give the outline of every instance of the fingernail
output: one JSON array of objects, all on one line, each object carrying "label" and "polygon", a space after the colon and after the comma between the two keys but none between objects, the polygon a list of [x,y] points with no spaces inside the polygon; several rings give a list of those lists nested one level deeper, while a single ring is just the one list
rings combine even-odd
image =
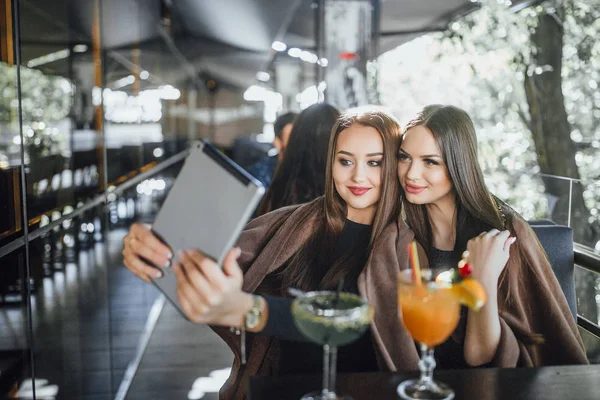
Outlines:
[{"label": "fingernail", "polygon": [[167,260],[163,267],[163,268],[167,268],[171,267],[171,260],[169,260],[171,259]]},{"label": "fingernail", "polygon": [[155,276],[155,278],[161,278],[163,275],[161,271],[156,271]]},{"label": "fingernail", "polygon": [[511,244],[515,242],[516,242],[517,238],[515,237],[514,236],[511,240]]},{"label": "fingernail", "polygon": [[236,247],[235,250],[236,259],[240,257],[241,253],[241,249],[238,247]]},{"label": "fingernail", "polygon": [[170,252],[167,254],[167,257],[170,261],[173,257],[173,254],[174,253]]}]

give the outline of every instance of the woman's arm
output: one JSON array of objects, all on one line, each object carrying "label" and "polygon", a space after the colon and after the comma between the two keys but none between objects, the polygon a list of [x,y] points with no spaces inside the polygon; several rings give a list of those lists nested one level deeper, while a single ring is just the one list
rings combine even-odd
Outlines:
[{"label": "woman's arm", "polygon": [[225,326],[242,327],[245,313],[253,306],[253,300],[251,296],[241,290],[243,275],[236,260],[242,252],[237,248],[233,248],[227,255],[224,261],[222,269],[212,260],[196,250],[189,250],[179,254],[180,264],[174,264],[172,268],[177,278],[177,291],[179,302],[186,316],[193,322]]},{"label": "woman's arm", "polygon": [[[475,312],[470,312],[468,318],[471,328],[465,337],[465,357],[469,351],[469,360],[476,366],[482,359],[492,357],[491,365],[501,367],[584,364],[588,363],[585,351],[576,323],[573,319],[563,293],[544,252],[535,234],[527,223],[519,215],[513,215],[509,222],[514,236],[518,238],[518,245],[513,247],[506,276],[501,286],[496,285],[499,298],[503,303],[499,305],[497,296],[492,296],[488,293],[488,304],[494,302],[495,308],[501,310],[502,317],[497,317],[500,327],[500,337],[493,337],[498,341],[493,355],[494,345],[487,347],[487,356],[476,359],[483,347],[477,343],[478,337],[485,330],[480,328],[487,325],[477,317]],[[483,270],[488,270],[484,261],[476,261],[472,251],[469,257],[473,267],[473,277],[485,281]],[[489,249],[480,253],[490,253]],[[493,289],[487,288],[491,292],[496,293]],[[475,247],[483,247],[481,243]],[[486,343],[485,338],[480,344]],[[501,268],[494,270],[502,272]]]},{"label": "woman's arm", "polygon": [[302,341],[307,341],[295,326],[291,312],[291,306],[293,299],[267,296],[263,297],[246,293],[241,290],[243,275],[236,261],[240,251],[234,248],[226,257],[222,269],[213,261],[196,250],[187,251],[180,255],[181,264],[173,267],[178,280],[178,297],[183,310],[192,322],[223,326],[243,327],[245,314],[254,306],[254,297],[261,303],[261,312],[258,324],[246,331],[287,340]]},{"label": "woman's arm", "polygon": [[469,263],[473,271],[472,277],[480,282],[486,291],[488,301],[479,311],[469,310],[467,318],[467,323],[464,346],[464,356],[468,364],[472,366],[479,366],[489,363],[495,358],[502,336],[502,328],[497,301],[498,291],[498,280],[508,260],[510,247],[516,239],[510,236],[510,231],[493,230],[470,240],[467,246],[469,253]]},{"label": "woman's arm", "polygon": [[269,336],[280,339],[292,341],[310,342],[297,328],[293,320],[291,309],[292,303],[294,299],[288,298],[269,296],[265,296],[264,298],[269,311],[264,326],[260,331],[255,331],[260,335]]}]

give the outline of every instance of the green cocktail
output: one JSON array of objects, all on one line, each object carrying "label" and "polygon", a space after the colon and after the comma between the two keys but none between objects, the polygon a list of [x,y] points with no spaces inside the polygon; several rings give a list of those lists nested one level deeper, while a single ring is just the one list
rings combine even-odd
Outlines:
[{"label": "green cocktail", "polygon": [[292,314],[297,327],[302,334],[310,340],[323,346],[324,352],[324,367],[323,388],[322,392],[306,394],[303,398],[316,400],[349,399],[349,397],[338,397],[335,392],[335,382],[337,351],[337,347],[348,344],[356,340],[367,330],[373,315],[373,311],[366,300],[357,295],[349,293],[338,293],[327,291],[319,291],[317,292],[309,292],[295,300],[292,305]]},{"label": "green cocktail", "polygon": [[317,295],[296,300],[293,304],[292,309],[294,320],[299,330],[309,339],[315,343],[337,347],[351,343],[361,336],[369,326],[371,318],[369,305],[361,298],[355,295],[347,293],[340,293],[336,304],[336,293],[325,292],[324,294]]}]

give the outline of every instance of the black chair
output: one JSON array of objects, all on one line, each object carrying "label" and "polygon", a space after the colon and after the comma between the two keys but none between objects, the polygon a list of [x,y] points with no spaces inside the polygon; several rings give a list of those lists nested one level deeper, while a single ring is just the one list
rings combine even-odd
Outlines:
[{"label": "black chair", "polygon": [[559,225],[540,225],[534,224],[530,226],[536,234],[549,259],[552,268],[565,296],[574,319],[577,320],[577,303],[574,282],[574,263],[573,234],[572,229],[568,227]]},{"label": "black chair", "polygon": [[529,225],[533,226],[536,225],[557,225],[554,221],[547,219],[541,219],[539,220],[534,220],[528,221]]}]

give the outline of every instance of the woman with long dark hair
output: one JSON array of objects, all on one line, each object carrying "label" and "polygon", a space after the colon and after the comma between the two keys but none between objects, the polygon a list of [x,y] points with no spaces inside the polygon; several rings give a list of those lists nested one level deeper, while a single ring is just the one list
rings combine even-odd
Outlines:
[{"label": "woman with long dark hair", "polygon": [[326,103],[320,103],[308,107],[296,117],[286,148],[285,157],[280,161],[268,190],[258,207],[257,216],[262,215],[279,208],[286,206],[299,204],[311,201],[318,197],[323,195],[325,187],[325,175],[328,145],[332,128],[340,114],[336,108]]},{"label": "woman with long dark hair", "polygon": [[425,108],[407,125],[398,154],[398,175],[404,197],[403,210],[406,222],[425,251],[431,267],[455,267],[464,253],[472,270],[472,277],[480,281],[487,292],[488,301],[482,310],[463,313],[459,327],[453,336],[437,350],[439,357],[447,363],[446,367],[461,367],[491,364],[504,367],[556,364],[588,363],[581,339],[565,298],[550,266],[544,251],[532,230],[519,214],[491,194],[487,188],[477,158],[477,141],[474,126],[467,112],[452,106],[432,105]]},{"label": "woman with long dark hair", "polygon": [[[194,322],[210,324],[231,348],[235,356],[230,378],[221,391],[222,398],[244,398],[246,385],[241,384],[243,378],[254,375],[274,375],[321,371],[322,351],[313,344],[289,341],[302,339],[294,332],[289,307],[288,289],[292,287],[303,290],[334,289],[343,277],[345,291],[358,293],[367,298],[375,311],[369,334],[354,343],[338,350],[339,370],[345,372],[359,372],[381,370],[415,370],[419,359],[413,341],[402,327],[398,318],[395,292],[397,272],[408,265],[407,245],[413,238],[411,231],[398,219],[400,202],[396,155],[401,133],[398,123],[386,113],[376,109],[349,110],[341,115],[332,131],[328,149],[324,196],[304,205],[285,207],[262,216],[249,223],[237,243],[238,247],[229,253],[221,268],[197,251],[191,250],[180,255],[181,264],[173,266],[178,279],[179,301],[187,316]],[[144,279],[153,270],[141,262],[140,255],[156,263],[166,262],[167,250],[157,242],[148,229],[141,225],[134,225],[125,241],[125,266]],[[242,365],[240,339],[224,326],[243,327],[248,331],[262,333],[248,336],[247,364]]]}]

